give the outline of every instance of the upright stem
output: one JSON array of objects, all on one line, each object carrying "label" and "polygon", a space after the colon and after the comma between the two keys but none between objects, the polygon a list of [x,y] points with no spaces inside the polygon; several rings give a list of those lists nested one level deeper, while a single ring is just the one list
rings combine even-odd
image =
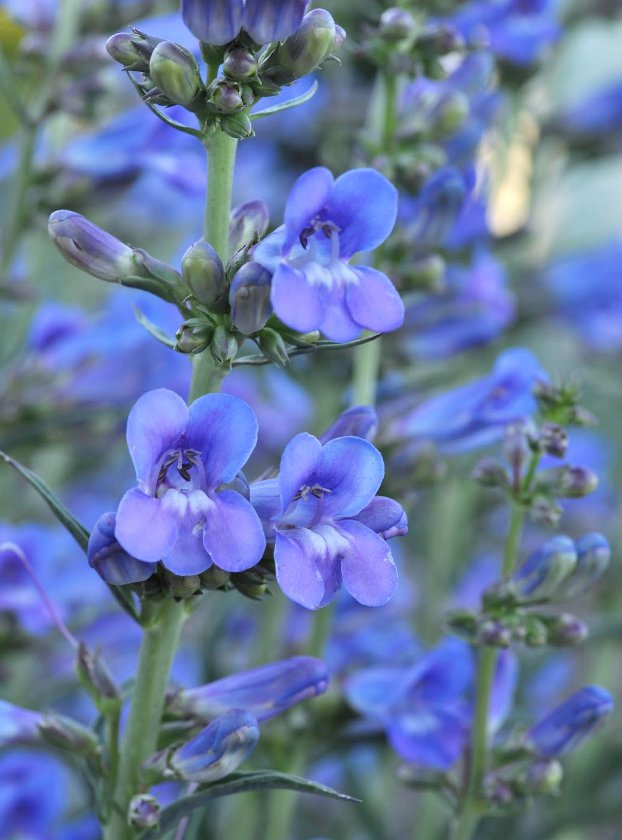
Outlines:
[{"label": "upright stem", "polygon": [[[208,181],[206,195],[204,226],[204,239],[213,246],[225,264],[228,258],[228,231],[232,197],[233,177],[237,144],[237,140],[228,136],[225,132],[217,130],[206,141],[208,168]],[[193,371],[190,390],[190,402],[205,394],[219,390],[226,371],[223,367],[217,365],[208,349],[193,357]]]},{"label": "upright stem", "polygon": [[129,840],[136,835],[134,829],[128,825],[127,818],[128,806],[133,796],[138,792],[141,766],[148,757],[156,751],[170,669],[177,649],[182,628],[187,616],[186,608],[183,603],[168,599],[152,605],[148,623],[144,630],[129,717],[124,733],[114,800],[110,820],[105,829],[104,840]]},{"label": "upright stem", "polygon": [[376,390],[381,358],[381,338],[361,345],[354,349],[354,357],[352,399],[353,405],[365,405],[374,406],[376,401]]}]

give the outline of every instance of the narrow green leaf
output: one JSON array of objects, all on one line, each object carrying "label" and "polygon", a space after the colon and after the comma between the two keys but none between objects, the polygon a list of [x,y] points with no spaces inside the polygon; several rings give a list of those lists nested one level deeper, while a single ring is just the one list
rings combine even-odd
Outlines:
[{"label": "narrow green leaf", "polygon": [[162,811],[159,827],[148,830],[139,835],[139,840],[158,840],[174,829],[183,818],[204,807],[214,798],[252,791],[278,789],[284,789],[307,793],[350,802],[359,802],[360,800],[338,792],[326,786],[298,776],[272,771],[257,771],[252,773],[232,774],[224,779],[204,786],[195,793],[174,803]]},{"label": "narrow green leaf", "polygon": [[308,90],[299,96],[288,100],[285,102],[277,104],[260,111],[252,112],[250,115],[251,120],[260,119],[301,105],[312,99],[318,89],[319,85],[316,79]]},{"label": "narrow green leaf", "polygon": [[166,346],[171,349],[175,349],[176,344],[175,340],[170,337],[156,325],[141,311],[139,307],[135,306],[134,309],[134,314],[137,321],[143,327],[157,340]]},{"label": "narrow green leaf", "polygon": [[[0,449],[0,458],[22,476],[37,492],[50,508],[57,519],[70,534],[86,554],[89,538],[89,532],[72,514],[42,479],[32,471]],[[119,604],[135,621],[140,622],[130,594],[120,587],[111,584],[107,584],[114,598]]]}]

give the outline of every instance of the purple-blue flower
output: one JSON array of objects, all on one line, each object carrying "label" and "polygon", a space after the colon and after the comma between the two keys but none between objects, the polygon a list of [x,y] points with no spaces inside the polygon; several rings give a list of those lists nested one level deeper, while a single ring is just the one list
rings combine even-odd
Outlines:
[{"label": "purple-blue flower", "polygon": [[498,358],[491,373],[486,376],[438,395],[422,403],[413,410],[396,418],[390,424],[388,435],[391,440],[407,437],[434,441],[443,452],[452,453],[465,451],[488,445],[502,437],[507,426],[521,421],[533,413],[537,407],[531,390],[537,381],[549,379],[532,352],[523,348],[511,348],[502,353]]},{"label": "purple-blue flower", "polygon": [[285,39],[299,27],[303,18],[307,0],[182,0],[182,15],[187,28],[201,41],[209,44],[222,45],[235,39],[243,28],[257,44],[264,44]]},{"label": "purple-blue flower", "polygon": [[221,487],[233,481],[256,445],[257,423],[251,408],[237,397],[223,394],[210,394],[197,399],[190,407],[174,392],[159,388],[142,396],[130,412],[127,428],[128,447],[135,467],[138,487],[124,494],[117,511],[115,535],[121,546],[136,559],[149,563],[161,561],[171,571],[180,575],[198,574],[214,564],[227,571],[235,572],[250,568],[260,560],[266,545],[260,521],[252,506],[239,492]]},{"label": "purple-blue flower", "polygon": [[183,690],[174,695],[168,703],[168,712],[182,716],[187,715],[200,720],[210,720],[233,709],[243,709],[253,714],[260,723],[269,719],[302,701],[325,692],[328,684],[328,669],[322,660],[311,657],[298,656],[250,669],[189,690]]},{"label": "purple-blue flower", "polygon": [[613,698],[609,692],[598,686],[586,686],[577,691],[557,706],[530,729],[526,736],[526,743],[540,755],[546,757],[557,757],[573,750],[599,727],[613,710]]},{"label": "purple-blue flower", "polygon": [[90,535],[87,551],[88,563],[107,582],[116,585],[120,585],[147,580],[153,573],[156,567],[156,563],[147,563],[133,557],[121,547],[115,536],[116,517],[114,512],[108,512],[101,515],[97,521]]},{"label": "purple-blue flower", "polygon": [[330,340],[345,342],[356,338],[364,328],[380,332],[394,330],[402,324],[404,311],[403,303],[391,282],[382,272],[365,265],[349,265],[350,258],[359,251],[372,251],[388,237],[394,225],[397,211],[397,192],[386,178],[372,169],[356,169],[348,171],[335,180],[327,168],[316,167],[303,174],[294,184],[287,199],[284,215],[284,225],[259,244],[252,258],[273,272],[271,298],[275,314],[287,325],[301,332],[319,330]]},{"label": "purple-blue flower", "polygon": [[296,436],[286,447],[281,460],[279,478],[256,483],[251,489],[251,498],[265,524],[269,537],[275,540],[274,557],[278,584],[288,597],[312,610],[330,603],[342,584],[355,599],[366,606],[378,606],[390,600],[396,586],[397,572],[389,547],[380,534],[398,526],[405,532],[404,513],[400,505],[392,500],[375,496],[385,474],[382,456],[370,442],[358,437],[344,437],[331,440],[323,446],[318,439],[304,432]]}]

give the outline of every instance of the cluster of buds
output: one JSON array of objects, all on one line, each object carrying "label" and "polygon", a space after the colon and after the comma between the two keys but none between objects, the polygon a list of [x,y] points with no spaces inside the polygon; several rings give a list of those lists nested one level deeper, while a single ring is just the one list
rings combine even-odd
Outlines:
[{"label": "cluster of buds", "polygon": [[512,576],[489,587],[484,594],[482,614],[478,616],[470,611],[455,611],[448,616],[450,628],[476,644],[506,648],[517,641],[530,647],[574,645],[583,641],[588,633],[585,623],[570,613],[553,613],[540,611],[543,606],[561,603],[586,593],[602,575],[608,566],[611,552],[607,540],[600,534],[588,533],[575,542],[566,536],[556,536],[532,553]]},{"label": "cluster of buds", "polygon": [[[109,55],[135,76],[131,77],[147,103],[160,106],[180,105],[196,115],[205,133],[217,125],[229,135],[238,139],[253,136],[249,110],[260,98],[278,94],[283,86],[288,85],[317,69],[343,42],[345,34],[326,10],[316,9],[301,17],[294,29],[262,26],[255,20],[247,22],[251,34],[242,26],[235,32],[236,26],[222,28],[215,20],[210,23],[204,9],[201,15],[196,14],[192,2],[184,3],[184,18],[192,32],[200,38],[203,55],[210,66],[222,66],[222,74],[208,83],[203,82],[198,61],[190,51],[176,43],[153,37],[136,29],[129,33],[116,33],[106,44]],[[262,45],[274,41],[270,48],[263,50]]]},{"label": "cluster of buds", "polygon": [[[502,491],[510,501],[528,511],[534,521],[552,526],[557,526],[563,512],[558,500],[581,498],[593,492],[598,487],[598,478],[593,471],[585,467],[566,464],[544,468],[536,471],[529,469],[533,465],[538,465],[543,455],[560,460],[565,458],[568,446],[568,434],[565,425],[545,419],[539,428],[533,422],[528,421],[508,427],[504,444],[505,463],[497,459],[488,456],[478,462],[473,472],[473,478],[485,487]],[[576,424],[586,414],[576,406],[571,411]],[[541,387],[539,383],[536,387],[538,392]]]}]

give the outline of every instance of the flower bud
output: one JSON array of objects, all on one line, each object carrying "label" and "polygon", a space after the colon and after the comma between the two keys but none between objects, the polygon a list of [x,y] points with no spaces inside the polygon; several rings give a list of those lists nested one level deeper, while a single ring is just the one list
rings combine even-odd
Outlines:
[{"label": "flower bud", "polygon": [[183,279],[194,296],[199,302],[207,306],[211,305],[224,293],[226,285],[224,267],[221,259],[216,250],[208,243],[200,239],[187,249],[182,258],[181,266]]},{"label": "flower bud", "polygon": [[598,478],[590,469],[579,467],[572,467],[566,466],[543,470],[537,475],[535,483],[535,490],[559,498],[580,498],[594,491],[598,484]]},{"label": "flower bud", "polygon": [[504,466],[495,458],[488,456],[478,462],[472,472],[471,477],[483,487],[505,489],[509,488],[509,480]]},{"label": "flower bud", "polygon": [[204,730],[181,747],[173,751],[169,758],[169,766],[176,777],[191,782],[203,783],[215,781],[224,777],[235,771],[255,748],[259,737],[259,730],[256,718],[249,712],[238,708],[227,712],[208,725]]},{"label": "flower bud", "polygon": [[110,282],[118,282],[122,277],[135,273],[134,256],[133,250],[79,214],[66,210],[58,210],[50,215],[48,225],[49,234],[52,241],[66,261],[97,278]]},{"label": "flower bud", "polygon": [[523,634],[522,639],[527,646],[535,648],[545,646],[549,641],[549,636],[547,626],[538,616],[529,614],[525,618],[522,626]]},{"label": "flower bud", "polygon": [[234,114],[223,114],[220,119],[220,124],[222,129],[227,135],[236,139],[245,139],[253,136],[254,134],[251,121],[248,115],[245,111],[239,111]]},{"label": "flower bud", "polygon": [[186,106],[192,101],[202,88],[202,82],[198,65],[191,52],[177,44],[169,41],[163,41],[156,46],[151,56],[149,64],[149,73],[154,82],[164,95],[172,102],[179,105]]},{"label": "flower bud", "polygon": [[99,651],[94,654],[87,649],[85,644],[81,642],[78,650],[77,671],[78,677],[81,683],[94,700],[99,709],[121,708],[121,695]]},{"label": "flower bud", "polygon": [[160,43],[161,39],[150,36],[137,29],[133,29],[132,34],[124,33],[116,33],[109,38],[106,43],[106,48],[109,54],[113,59],[127,68],[135,71],[148,72],[149,68],[149,61],[155,47]]},{"label": "flower bud", "polygon": [[470,642],[476,638],[478,631],[478,627],[477,618],[474,612],[464,609],[455,609],[450,611],[446,614],[445,619],[448,629],[454,634]]},{"label": "flower bud", "polygon": [[574,615],[567,613],[563,614],[545,619],[548,635],[548,643],[555,646],[565,647],[582,643],[589,636],[589,631],[586,623]]},{"label": "flower bud", "polygon": [[382,36],[392,40],[398,40],[405,39],[413,33],[415,28],[415,20],[412,14],[407,10],[395,7],[385,9],[380,18],[379,29]]},{"label": "flower bud", "polygon": [[529,730],[526,736],[527,745],[538,754],[545,757],[556,757],[571,752],[602,725],[613,709],[613,698],[609,692],[599,686],[586,686],[574,693],[550,712]]},{"label": "flower bud", "polygon": [[131,826],[140,829],[154,828],[159,825],[161,810],[161,806],[156,798],[148,794],[138,794],[131,799],[128,811],[128,821]]},{"label": "flower bud", "polygon": [[211,94],[210,100],[218,112],[225,114],[229,114],[237,111],[244,106],[239,84],[222,80],[216,83]]},{"label": "flower bud", "polygon": [[231,319],[236,328],[244,335],[252,335],[264,327],[272,312],[270,298],[272,273],[257,262],[248,262],[239,269],[232,281],[229,294],[229,301],[231,309]]},{"label": "flower bud", "polygon": [[317,68],[332,50],[338,37],[333,19],[329,12],[323,9],[314,9],[305,15],[301,27],[282,43],[268,63],[268,71],[272,63],[277,65],[274,79],[282,84],[288,84],[299,78],[307,75]]},{"label": "flower bud", "polygon": [[608,542],[605,537],[597,533],[587,533],[575,542],[578,556],[576,568],[571,576],[566,580],[561,588],[561,595],[565,598],[573,598],[589,590],[605,571],[609,565],[611,550]]},{"label": "flower bud", "polygon": [[234,254],[242,248],[260,240],[266,232],[269,222],[269,211],[267,205],[262,200],[251,200],[234,208],[230,217],[228,236],[229,253]]},{"label": "flower bud", "polygon": [[555,759],[541,759],[529,764],[525,772],[522,786],[525,792],[530,795],[558,795],[563,777],[563,770],[561,764]]},{"label": "flower bud", "polygon": [[510,646],[512,639],[512,634],[511,629],[498,620],[488,619],[481,623],[478,629],[477,635],[477,639],[480,644],[488,646],[506,648]]},{"label": "flower bud", "polygon": [[468,97],[462,92],[454,90],[447,92],[441,96],[429,113],[435,136],[442,138],[450,136],[463,126],[470,114],[470,105]]},{"label": "flower bud", "polygon": [[234,80],[241,81],[250,78],[256,74],[257,70],[257,60],[251,51],[243,47],[238,46],[230,50],[225,57],[223,64],[223,71],[226,76]]},{"label": "flower bud", "polygon": [[229,583],[230,577],[230,573],[220,569],[217,566],[213,565],[200,575],[200,583],[202,588],[211,590],[223,588]]},{"label": "flower bud", "polygon": [[542,425],[540,432],[540,440],[543,451],[557,458],[561,458],[565,457],[568,446],[568,435],[565,429],[557,424],[551,422],[547,422]]},{"label": "flower bud", "polygon": [[116,539],[115,532],[116,516],[114,512],[107,512],[98,519],[90,535],[87,550],[87,556],[89,564],[106,582],[115,585],[124,585],[147,580],[155,572],[156,564],[141,561],[133,557],[124,550]]},{"label": "flower bud", "polygon": [[176,332],[176,340],[175,351],[187,354],[197,354],[203,352],[210,344],[214,334],[214,330],[212,326],[201,319],[188,319]]},{"label": "flower bud", "polygon": [[269,328],[264,328],[259,335],[258,340],[259,348],[264,356],[276,365],[284,367],[289,362],[289,356],[286,343],[281,335],[274,330]]},{"label": "flower bud", "polygon": [[555,595],[560,585],[575,569],[577,562],[577,553],[574,542],[567,536],[559,535],[548,541],[536,551],[532,553],[512,577],[512,581],[517,595],[520,599],[531,600],[547,599]]},{"label": "flower bud", "polygon": [[210,346],[210,351],[215,361],[222,366],[230,366],[230,363],[236,358],[239,348],[238,340],[234,334],[230,332],[223,326],[219,325],[215,330]]},{"label": "flower bud", "polygon": [[39,722],[39,730],[44,741],[51,745],[78,755],[87,756],[95,756],[100,754],[101,748],[97,737],[93,731],[83,726],[73,719],[54,715],[43,714]]},{"label": "flower bud", "polygon": [[320,660],[312,657],[298,656],[257,667],[213,682],[197,688],[179,691],[171,700],[166,712],[182,717],[189,716],[202,721],[209,720],[233,709],[244,709],[252,713],[259,722],[268,720],[301,701],[325,692],[328,684],[328,671],[326,665]]},{"label": "flower bud", "polygon": [[406,266],[400,269],[400,275],[410,289],[438,294],[444,291],[445,287],[446,264],[444,259],[439,254],[430,254],[420,257],[410,258]]}]

